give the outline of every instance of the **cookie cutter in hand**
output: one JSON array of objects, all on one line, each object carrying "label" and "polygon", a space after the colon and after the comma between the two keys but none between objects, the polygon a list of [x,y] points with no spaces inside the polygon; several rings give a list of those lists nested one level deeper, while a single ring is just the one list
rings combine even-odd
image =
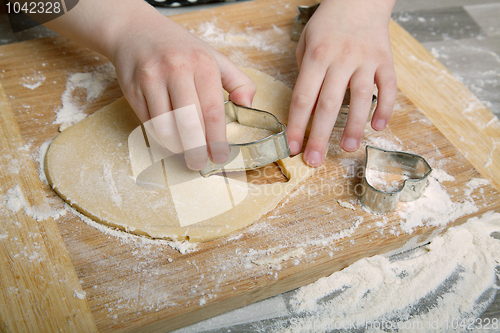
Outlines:
[{"label": "cookie cutter in hand", "polygon": [[[386,214],[394,211],[398,202],[408,202],[416,200],[421,196],[427,185],[427,178],[432,170],[426,160],[420,156],[411,153],[387,150],[371,146],[366,146],[366,157],[364,175],[362,182],[364,190],[360,197],[360,201],[362,205],[373,213],[382,214]],[[386,192],[374,188],[367,180],[366,173],[368,169],[396,174],[409,177],[409,179],[405,179],[401,188],[395,191]]]},{"label": "cookie cutter in hand", "polygon": [[[199,172],[202,176],[207,177],[215,173],[248,170],[262,167],[276,161],[290,156],[290,151],[286,135],[286,126],[282,123],[272,114],[268,112],[237,105],[230,101],[225,102],[226,124],[236,121],[240,124],[246,126],[270,130],[273,134],[262,139],[256,141],[240,144],[229,144],[230,152],[227,162],[220,164],[216,164],[209,160],[206,166]],[[243,161],[243,163],[230,163],[240,156],[239,161]]]}]

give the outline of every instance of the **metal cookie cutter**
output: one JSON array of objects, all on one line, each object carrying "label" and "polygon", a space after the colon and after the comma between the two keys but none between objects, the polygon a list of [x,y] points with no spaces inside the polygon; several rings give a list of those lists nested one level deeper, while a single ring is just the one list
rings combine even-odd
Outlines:
[{"label": "metal cookie cutter", "polygon": [[292,29],[291,38],[294,41],[298,41],[303,30],[308,21],[312,16],[316,10],[319,6],[319,4],[315,4],[317,5],[309,6],[297,6],[298,14],[295,18],[294,21]]},{"label": "metal cookie cutter", "polygon": [[[386,150],[371,146],[366,146],[366,154],[365,171],[362,183],[364,187],[364,191],[360,197],[360,203],[374,213],[381,214],[386,214],[395,210],[396,206],[399,201],[407,202],[416,200],[421,196],[427,184],[427,177],[431,173],[432,169],[424,158],[414,154],[405,152]],[[369,169],[384,172],[397,174],[409,177],[408,179],[404,180],[403,185],[400,189],[390,192],[386,192],[376,189],[367,181],[366,172]]]},{"label": "metal cookie cutter", "polygon": [[[202,176],[207,177],[215,173],[233,171],[240,171],[262,167],[276,161],[290,156],[290,151],[286,135],[286,126],[282,123],[272,114],[268,112],[236,105],[230,101],[225,102],[226,124],[236,121],[242,125],[270,130],[275,133],[260,140],[247,143],[239,144],[229,144],[230,148],[230,153],[227,161],[223,164],[215,164],[209,160],[206,166],[199,172]],[[236,159],[243,163],[231,163]]]}]

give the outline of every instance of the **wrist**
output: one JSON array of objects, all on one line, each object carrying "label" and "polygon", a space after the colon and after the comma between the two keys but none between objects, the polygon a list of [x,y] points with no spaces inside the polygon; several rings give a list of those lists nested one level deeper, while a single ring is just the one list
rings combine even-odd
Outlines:
[{"label": "wrist", "polygon": [[139,16],[159,14],[155,9],[144,1],[140,0],[82,0],[69,12],[43,25],[65,37],[102,54],[111,60],[116,42],[123,34],[130,33],[134,22],[140,20]]},{"label": "wrist", "polygon": [[96,51],[104,55],[113,63],[115,59],[116,54],[123,43],[130,43],[130,38],[133,38],[134,32],[141,28],[140,26],[143,22],[147,22],[152,19],[155,15],[162,15],[153,8],[153,7],[143,0],[135,1],[137,0],[123,1],[119,0],[115,2],[116,7],[113,14],[113,19],[111,23],[108,17],[99,22],[101,33],[99,37],[93,39],[98,43]]},{"label": "wrist", "polygon": [[[107,56],[109,60],[113,63],[120,57],[122,52],[130,52],[132,43],[137,46],[146,39],[154,39],[153,35],[160,33],[164,37],[168,35],[169,30],[172,34],[172,30],[178,25],[158,12],[155,8],[150,5],[143,0],[139,0],[139,4],[137,3],[128,11],[122,13],[123,19],[108,28],[108,34],[106,38],[107,42],[104,46],[103,54]],[[164,34],[161,33],[162,30]]]}]

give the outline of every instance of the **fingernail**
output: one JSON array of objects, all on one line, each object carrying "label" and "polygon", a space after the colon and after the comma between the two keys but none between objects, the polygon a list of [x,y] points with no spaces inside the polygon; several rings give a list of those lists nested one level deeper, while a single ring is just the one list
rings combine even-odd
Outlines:
[{"label": "fingernail", "polygon": [[343,142],[343,146],[346,151],[353,151],[357,150],[358,146],[358,140],[353,138],[346,138]]},{"label": "fingernail", "polygon": [[252,98],[248,97],[245,102],[246,106],[250,108],[252,107],[253,102]]},{"label": "fingernail", "polygon": [[322,157],[320,153],[316,151],[312,150],[310,151],[308,151],[306,157],[306,163],[311,166],[316,167],[321,165],[322,163]]},{"label": "fingernail", "polygon": [[202,163],[204,164],[197,162],[199,163],[188,163],[188,168],[191,170],[195,171],[199,171],[203,169],[205,167],[206,163]]},{"label": "fingernail", "polygon": [[187,163],[188,168],[194,171],[198,171],[202,169],[206,166],[207,162],[207,158],[203,159],[197,158],[199,159],[194,159],[186,160],[186,165]]},{"label": "fingernail", "polygon": [[386,121],[384,119],[380,119],[376,121],[375,125],[375,129],[378,130],[382,130],[384,129],[386,125]]},{"label": "fingernail", "polygon": [[218,164],[222,164],[226,162],[227,161],[228,155],[226,154],[218,154],[213,156],[213,163]]},{"label": "fingernail", "polygon": [[290,144],[289,145],[290,149],[292,155],[298,154],[300,152],[301,148],[300,144],[296,141],[292,141],[288,143]]}]

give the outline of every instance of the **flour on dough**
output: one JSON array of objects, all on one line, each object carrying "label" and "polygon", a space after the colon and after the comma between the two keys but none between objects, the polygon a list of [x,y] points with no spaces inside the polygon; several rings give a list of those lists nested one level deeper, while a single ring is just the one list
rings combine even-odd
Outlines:
[{"label": "flour on dough", "polygon": [[231,122],[226,125],[226,133],[228,142],[235,144],[241,144],[259,140],[271,135],[275,134],[274,132],[266,129],[251,127],[239,124],[238,122]]},{"label": "flour on dough", "polygon": [[[69,204],[85,215],[100,223],[136,234],[155,238],[177,240],[205,241],[222,237],[251,224],[270,211],[301,182],[312,175],[313,169],[304,164],[301,155],[279,161],[289,182],[258,185],[238,180],[236,176],[228,183],[234,196],[240,195],[238,204],[229,209],[225,206],[229,202],[221,196],[215,195],[213,186],[199,177],[199,173],[165,163],[165,167],[169,172],[167,178],[169,186],[163,189],[149,190],[138,186],[133,179],[128,150],[128,135],[141,124],[127,101],[121,98],[59,134],[49,147],[45,163],[49,182],[56,192]],[[253,102],[253,107],[271,112],[282,122],[286,123],[292,91],[282,83],[263,73],[253,69],[243,69],[257,84],[258,89]],[[185,220],[200,218],[197,212],[224,211],[199,222],[192,224],[180,223],[179,214]],[[233,140],[245,140],[253,135],[266,135],[258,131],[237,136],[237,124],[228,129]],[[187,186],[185,179],[197,179]],[[183,187],[175,187],[183,182]]]}]

